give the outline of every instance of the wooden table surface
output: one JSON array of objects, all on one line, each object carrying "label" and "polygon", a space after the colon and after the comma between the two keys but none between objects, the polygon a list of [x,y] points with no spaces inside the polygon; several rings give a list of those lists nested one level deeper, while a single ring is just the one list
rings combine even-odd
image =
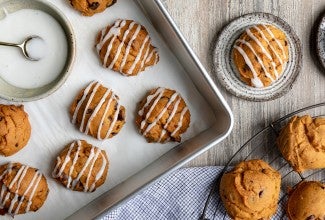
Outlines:
[{"label": "wooden table surface", "polygon": [[[187,164],[189,166],[223,165],[240,146],[254,134],[271,122],[288,113],[306,106],[325,101],[325,71],[320,65],[317,58],[315,47],[315,37],[317,25],[321,16],[325,14],[325,0],[165,0],[168,10],[183,34],[203,64],[214,80],[233,111],[235,122],[233,130],[230,136],[216,146]],[[253,102],[240,99],[227,92],[223,88],[217,81],[213,71],[211,49],[214,45],[214,40],[217,33],[233,19],[250,12],[267,12],[279,16],[290,24],[296,32],[300,39],[303,45],[303,67],[291,91],[284,96],[275,100],[266,102]]]}]

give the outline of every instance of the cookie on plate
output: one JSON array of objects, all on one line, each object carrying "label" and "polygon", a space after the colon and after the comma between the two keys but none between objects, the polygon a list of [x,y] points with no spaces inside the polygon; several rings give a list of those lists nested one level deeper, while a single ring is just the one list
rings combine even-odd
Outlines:
[{"label": "cookie on plate", "polygon": [[18,163],[8,163],[0,166],[0,187],[1,191],[0,198],[0,215],[8,214],[13,216],[19,214],[23,214],[29,212],[34,212],[41,208],[48,196],[49,190],[45,176],[37,169]]},{"label": "cookie on plate", "polygon": [[287,202],[286,211],[287,215],[290,220],[323,220],[325,217],[325,184],[320,182],[314,181],[308,181],[310,182],[303,181],[296,186],[289,194],[289,197]]},{"label": "cookie on plate", "polygon": [[233,170],[224,174],[221,179],[220,186],[220,196],[229,216],[233,219],[248,219],[246,220],[270,219],[272,215],[276,212],[280,192],[281,178],[280,173],[275,170],[265,162],[261,160],[250,160],[241,162],[235,166]]},{"label": "cookie on plate", "polygon": [[55,167],[53,171],[52,176],[54,178],[67,188],[75,191],[92,192],[94,191],[106,181],[109,166],[109,162],[105,151],[98,148],[90,144],[83,140],[79,140],[71,143],[66,146],[57,158],[55,163]]},{"label": "cookie on plate", "polygon": [[141,134],[146,138],[148,142],[155,142],[164,143],[168,141],[174,141],[181,142],[181,136],[188,128],[190,124],[190,120],[191,116],[190,112],[184,100],[179,93],[173,90],[159,87],[159,88],[151,90],[147,95],[146,98],[142,100],[139,104],[138,109],[138,113],[136,119],[136,123],[139,129]]},{"label": "cookie on plate", "polygon": [[316,169],[325,168],[325,118],[317,117],[319,118],[312,118],[309,114],[301,117],[297,116],[292,117],[288,124],[282,129],[278,138],[277,143],[278,147],[284,158],[288,161],[295,171],[300,172],[311,169]]},{"label": "cookie on plate", "polygon": [[105,9],[111,6],[116,3],[117,0],[69,0],[70,4],[78,11],[82,13],[82,15],[87,16],[91,16],[97,13],[103,12]]},{"label": "cookie on plate", "polygon": [[78,127],[80,131],[97,139],[102,140],[110,138],[114,136],[119,133],[125,123],[126,114],[125,109],[119,102],[119,98],[112,90],[105,87],[98,82],[93,82],[91,83],[77,95],[70,108],[70,115],[73,123]]},{"label": "cookie on plate", "polygon": [[150,36],[145,27],[131,20],[122,20],[118,19],[113,25],[110,25],[98,33],[96,41],[96,48],[100,59],[104,67],[121,73],[126,76],[133,76],[146,69],[147,67],[155,65],[159,60],[159,56],[156,48],[152,45]]},{"label": "cookie on plate", "polygon": [[28,114],[24,111],[24,107],[22,105],[18,106],[12,105],[4,105],[0,104],[0,155],[6,156],[10,156],[16,153],[24,147],[26,146],[30,138],[31,132],[31,126],[29,121]]},{"label": "cookie on plate", "polygon": [[261,24],[248,27],[245,31],[234,44],[233,53],[233,58],[234,64],[239,72],[241,78],[247,85],[259,88],[268,86],[279,78],[283,72],[289,59],[289,49],[287,37],[283,31],[273,25]]}]

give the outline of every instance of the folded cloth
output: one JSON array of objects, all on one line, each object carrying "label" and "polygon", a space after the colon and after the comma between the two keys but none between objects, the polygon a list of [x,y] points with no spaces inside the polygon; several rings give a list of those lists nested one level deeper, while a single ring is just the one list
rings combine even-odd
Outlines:
[{"label": "folded cloth", "polygon": [[[143,220],[141,219],[150,220],[156,220],[165,219],[171,220],[175,219],[198,220],[202,214],[205,203],[209,193],[217,177],[220,173],[223,167],[217,167],[203,167],[183,168],[176,171],[170,175],[157,182],[142,193],[130,200],[124,205],[108,213],[102,220]],[[225,211],[222,205],[217,203],[221,202],[218,193],[215,193],[210,200],[205,217],[207,219],[231,219],[225,215]],[[282,208],[284,204],[280,203],[278,211],[272,219],[281,219],[283,212]]]}]

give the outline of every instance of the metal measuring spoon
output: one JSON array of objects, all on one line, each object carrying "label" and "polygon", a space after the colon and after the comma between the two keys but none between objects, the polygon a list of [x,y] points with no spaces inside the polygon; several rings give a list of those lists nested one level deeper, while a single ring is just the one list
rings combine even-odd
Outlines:
[{"label": "metal measuring spoon", "polygon": [[0,42],[0,46],[9,46],[21,48],[22,52],[27,59],[33,61],[38,61],[42,58],[39,58],[31,57],[29,53],[28,54],[27,46],[28,42],[34,39],[38,39],[43,40],[41,37],[35,35],[29,36],[23,41],[23,42],[19,44],[13,43],[4,42]]}]

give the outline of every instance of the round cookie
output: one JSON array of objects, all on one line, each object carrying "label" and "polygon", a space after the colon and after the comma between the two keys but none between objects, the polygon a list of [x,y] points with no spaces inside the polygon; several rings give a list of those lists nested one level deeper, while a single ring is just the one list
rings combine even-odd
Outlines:
[{"label": "round cookie", "polygon": [[126,114],[124,106],[119,104],[119,98],[112,90],[105,87],[98,82],[93,82],[91,83],[77,95],[70,108],[70,114],[73,125],[74,124],[78,127],[80,131],[84,133],[100,140],[107,139],[112,137],[116,135],[122,128],[125,123]]},{"label": "round cookie", "polygon": [[1,191],[0,198],[0,215],[8,214],[12,216],[19,214],[23,214],[29,212],[34,212],[41,208],[47,198],[49,191],[46,179],[44,175],[37,169],[18,163],[8,163],[0,166],[0,187]]},{"label": "round cookie", "polygon": [[156,48],[152,45],[150,36],[145,27],[131,20],[122,20],[118,19],[113,25],[110,25],[98,33],[96,41],[96,48],[100,59],[103,65],[103,67],[108,68],[121,73],[126,76],[133,76],[146,69],[147,67],[155,65],[159,60],[159,56]]},{"label": "round cookie", "polygon": [[103,12],[105,9],[111,6],[116,3],[117,0],[69,0],[70,4],[77,10],[83,14],[81,15],[87,16],[91,16],[97,13]]},{"label": "round cookie", "polygon": [[83,140],[79,140],[73,142],[65,147],[61,152],[57,158],[55,163],[55,167],[53,171],[52,176],[54,178],[67,188],[75,191],[92,192],[102,185],[106,180],[107,175],[109,166],[109,162],[105,151],[98,148],[90,144]]},{"label": "round cookie", "polygon": [[287,215],[290,220],[321,220],[325,219],[325,184],[320,182],[314,181],[306,182],[304,181],[300,183],[290,192],[287,204],[286,211]]},{"label": "round cookie", "polygon": [[4,105],[0,104],[0,155],[6,156],[10,156],[16,153],[24,147],[26,146],[30,138],[31,132],[31,126],[28,118],[28,114],[24,111],[24,107],[22,105],[18,106],[10,105]]},{"label": "round cookie", "polygon": [[174,141],[181,142],[181,136],[188,128],[190,124],[190,119],[191,115],[189,110],[185,102],[179,93],[173,90],[159,87],[161,88],[151,90],[145,99],[140,102],[136,119],[136,123],[139,129],[141,134],[146,138],[148,142],[155,142],[164,143],[168,141]]},{"label": "round cookie", "polygon": [[237,164],[233,170],[223,175],[220,184],[220,196],[229,216],[233,219],[245,219],[249,220],[266,219],[270,219],[271,217],[276,211],[280,192],[281,178],[280,174],[262,160],[251,160],[249,161],[244,161]]},{"label": "round cookie", "polygon": [[300,172],[311,169],[316,169],[325,168],[325,118],[313,118],[307,115],[300,117],[295,115],[289,122],[281,131],[279,136],[277,142],[278,147],[284,158],[288,161],[295,171]]},{"label": "round cookie", "polygon": [[235,43],[233,49],[233,62],[237,69],[243,82],[250,86],[260,88],[269,86],[281,76],[289,59],[288,40],[282,30],[279,29],[272,25],[260,24],[259,25],[255,25],[248,28],[244,32]]}]

